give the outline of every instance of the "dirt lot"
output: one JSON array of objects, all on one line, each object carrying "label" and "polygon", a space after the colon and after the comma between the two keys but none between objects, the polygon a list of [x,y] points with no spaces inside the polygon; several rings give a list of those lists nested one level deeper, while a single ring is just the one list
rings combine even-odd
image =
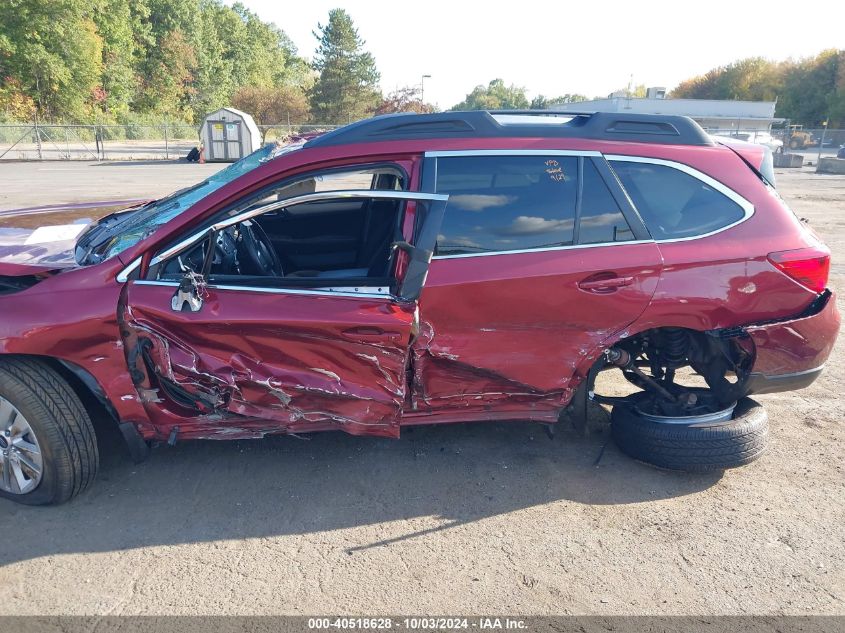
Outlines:
[{"label": "dirt lot", "polygon": [[[563,430],[551,442],[537,425],[509,423],[414,429],[397,442],[324,433],[305,440],[288,437],[228,443],[186,443],[157,449],[148,461],[136,467],[105,437],[101,474],[93,489],[71,504],[56,508],[26,508],[0,501],[0,614],[322,613],[719,614],[845,614],[845,369],[843,336],[824,376],[805,392],[761,397],[771,417],[773,439],[770,451],[753,465],[721,474],[695,476],[658,471],[622,456],[604,432],[585,439]],[[845,178],[801,172],[779,173],[781,192],[800,216],[807,218],[835,251],[831,286],[845,291]],[[120,197],[99,174],[107,167],[88,167],[73,175],[77,190],[97,178],[97,197]],[[47,181],[40,198],[26,191],[28,204],[56,202],[60,188]],[[15,176],[15,164],[0,165],[2,182]],[[159,178],[137,168],[135,178]],[[199,172],[184,169],[185,185]],[[3,208],[17,205],[7,196]]]}]

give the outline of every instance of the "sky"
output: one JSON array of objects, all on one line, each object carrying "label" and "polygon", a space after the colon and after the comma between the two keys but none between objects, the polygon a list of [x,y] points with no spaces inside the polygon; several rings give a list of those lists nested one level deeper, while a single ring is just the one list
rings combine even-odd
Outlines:
[{"label": "sky", "polygon": [[682,0],[574,1],[473,2],[462,0],[371,1],[363,0],[307,0],[301,3],[278,0],[240,0],[264,20],[274,22],[290,36],[304,57],[311,59],[318,43],[312,33],[319,23],[326,23],[330,8],[346,8],[376,61],[385,94],[401,86],[419,85],[425,73],[425,100],[445,109],[457,104],[476,86],[497,78],[526,89],[528,96],[579,93],[595,98],[626,87],[633,77],[633,85],[673,87],[688,78],[745,57],[758,56],[779,60],[811,56],[827,48],[845,48],[845,0],[815,0],[810,3],[767,1]]}]

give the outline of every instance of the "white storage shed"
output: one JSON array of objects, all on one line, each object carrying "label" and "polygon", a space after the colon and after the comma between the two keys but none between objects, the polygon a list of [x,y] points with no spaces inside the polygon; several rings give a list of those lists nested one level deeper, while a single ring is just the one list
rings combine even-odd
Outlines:
[{"label": "white storage shed", "polygon": [[225,107],[208,114],[204,119],[200,132],[200,136],[205,152],[205,161],[231,162],[238,160],[260,148],[261,144],[261,134],[254,120],[251,115],[230,107]]}]

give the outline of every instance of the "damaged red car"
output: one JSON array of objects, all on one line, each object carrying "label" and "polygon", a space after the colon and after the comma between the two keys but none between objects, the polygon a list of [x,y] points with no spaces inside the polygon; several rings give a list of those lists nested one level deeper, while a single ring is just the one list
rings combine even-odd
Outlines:
[{"label": "damaged red car", "polygon": [[[819,375],[835,341],[840,321],[828,284],[829,250],[792,214],[774,189],[771,157],[765,147],[711,138],[689,118],[611,113],[552,115],[545,113],[451,112],[442,114],[385,116],[359,122],[292,146],[264,148],[191,188],[87,223],[0,233],[0,495],[28,504],[62,503],[89,486],[98,468],[98,448],[91,419],[94,406],[107,412],[136,459],[143,459],[153,443],[195,439],[236,439],[330,430],[397,438],[405,425],[510,420],[555,424],[563,418],[584,429],[590,402],[612,406],[611,429],[619,448],[637,459],[670,469],[724,469],[752,461],[765,449],[768,432],[765,412],[749,395],[803,388]],[[597,378],[605,369],[620,372],[629,393],[599,393]]]}]

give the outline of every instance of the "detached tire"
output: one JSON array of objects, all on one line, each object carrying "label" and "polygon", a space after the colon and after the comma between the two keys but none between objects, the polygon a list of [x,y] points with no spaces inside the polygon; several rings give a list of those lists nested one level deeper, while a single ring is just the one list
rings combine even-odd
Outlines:
[{"label": "detached tire", "polygon": [[99,457],[95,434],[89,415],[76,393],[60,375],[44,363],[34,359],[0,357],[0,496],[28,505],[43,505],[63,503],[76,496],[91,484],[99,467]]},{"label": "detached tire", "polygon": [[761,456],[766,449],[768,441],[768,415],[760,404],[748,397],[738,402],[731,420],[705,425],[691,426],[683,423],[683,418],[678,418],[679,423],[656,422],[645,418],[631,405],[618,405],[613,408],[611,417],[612,435],[619,448],[632,458],[666,469],[695,472],[729,469],[747,464]]}]

